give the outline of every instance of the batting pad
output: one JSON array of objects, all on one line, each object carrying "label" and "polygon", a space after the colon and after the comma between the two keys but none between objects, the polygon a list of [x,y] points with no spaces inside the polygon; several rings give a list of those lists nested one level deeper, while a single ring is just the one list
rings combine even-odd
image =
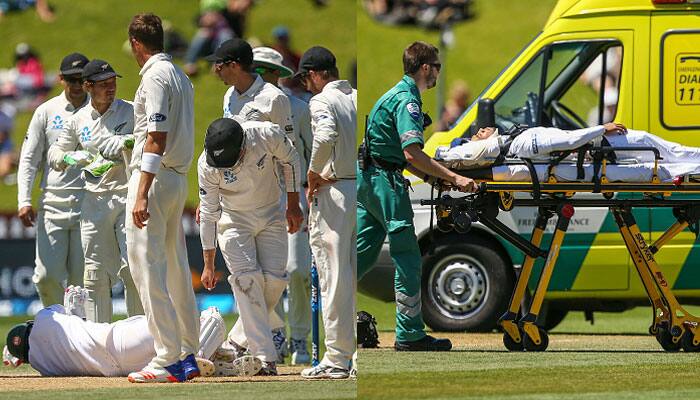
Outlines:
[{"label": "batting pad", "polygon": [[222,345],[226,338],[226,329],[224,321],[217,307],[210,307],[207,309],[202,311],[200,315],[200,334],[199,338],[200,346],[197,356],[201,358],[210,359],[218,348]]}]

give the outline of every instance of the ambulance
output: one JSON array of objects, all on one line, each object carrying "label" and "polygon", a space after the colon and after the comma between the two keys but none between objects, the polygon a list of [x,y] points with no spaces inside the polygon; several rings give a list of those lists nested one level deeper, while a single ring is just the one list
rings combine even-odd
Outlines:
[{"label": "ambulance", "polygon": [[[559,0],[541,31],[526,45],[485,89],[449,131],[432,134],[424,149],[432,157],[437,147],[448,145],[456,138],[465,137],[477,127],[477,119],[493,117],[502,131],[515,124],[576,129],[612,121],[620,122],[633,129],[648,131],[669,140],[700,147],[700,0]],[[467,234],[443,233],[431,227],[429,207],[420,206],[420,200],[431,197],[430,187],[417,181],[412,196],[417,234],[423,253],[422,307],[426,324],[436,330],[459,331],[487,331],[493,329],[508,302],[524,255],[503,239],[476,223]],[[621,311],[649,303],[646,294],[610,213],[606,208],[579,208],[573,217],[550,283],[541,324],[548,330],[560,322],[569,311],[580,310],[591,320],[597,311]],[[678,299],[685,304],[700,304],[700,247],[696,225],[682,233],[655,256]],[[387,290],[393,280],[393,267],[386,242],[375,273],[359,282],[360,290],[388,301],[393,300],[393,291]],[[633,214],[649,241],[653,241],[675,221],[670,209],[637,208]],[[518,208],[498,214],[501,220],[528,239],[537,214],[535,208]],[[492,116],[478,114],[480,99],[492,99]],[[534,289],[542,264],[541,260],[529,285]]]}]

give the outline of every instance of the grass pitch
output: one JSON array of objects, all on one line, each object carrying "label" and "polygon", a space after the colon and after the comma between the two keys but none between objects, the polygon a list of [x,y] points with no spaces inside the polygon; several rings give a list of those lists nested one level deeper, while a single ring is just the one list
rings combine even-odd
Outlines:
[{"label": "grass pitch", "polygon": [[[545,353],[510,353],[502,346],[502,333],[476,334],[435,334],[440,337],[451,337],[455,349],[448,353],[398,353],[393,351],[394,305],[383,303],[358,295],[359,309],[368,311],[377,317],[380,330],[380,349],[361,350],[359,356],[359,371],[358,398],[366,399],[628,399],[695,398],[700,397],[700,353],[664,353],[655,339],[646,333],[651,317],[651,311],[645,307],[622,313],[596,313],[594,326],[584,320],[582,313],[572,313],[549,335],[550,345]],[[689,307],[690,312],[700,315],[700,307]]]}]

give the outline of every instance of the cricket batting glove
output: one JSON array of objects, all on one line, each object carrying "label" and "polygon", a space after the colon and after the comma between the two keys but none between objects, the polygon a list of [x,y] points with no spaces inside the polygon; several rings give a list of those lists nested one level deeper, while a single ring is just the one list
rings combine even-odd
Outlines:
[{"label": "cricket batting glove", "polygon": [[105,159],[102,155],[97,155],[89,164],[82,168],[82,170],[96,178],[99,178],[109,171],[114,165],[113,161]]},{"label": "cricket batting glove", "polygon": [[72,285],[65,289],[64,298],[64,307],[67,315],[74,315],[86,320],[85,308],[85,304],[88,298],[88,290],[81,287]]}]

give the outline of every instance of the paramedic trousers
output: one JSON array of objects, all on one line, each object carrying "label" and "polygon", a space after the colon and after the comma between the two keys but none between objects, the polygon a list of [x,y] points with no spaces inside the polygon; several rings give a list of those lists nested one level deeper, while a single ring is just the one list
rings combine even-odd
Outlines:
[{"label": "paramedic trousers", "polygon": [[396,302],[396,341],[413,341],[422,339],[426,335],[421,312],[421,255],[413,223],[413,212],[407,188],[401,171],[391,171],[371,166],[366,170],[358,170],[357,193],[357,247],[358,281],[374,266],[387,234],[389,238],[390,254],[396,268],[394,281]]}]

